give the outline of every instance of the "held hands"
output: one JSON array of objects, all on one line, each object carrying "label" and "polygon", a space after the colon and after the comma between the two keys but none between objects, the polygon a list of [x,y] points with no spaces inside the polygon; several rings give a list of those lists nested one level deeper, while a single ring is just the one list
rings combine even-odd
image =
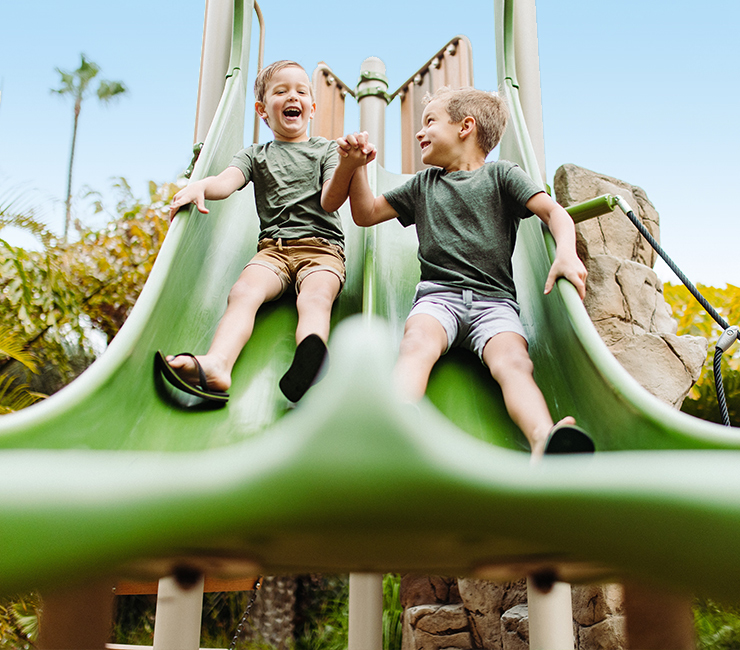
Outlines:
[{"label": "held hands", "polygon": [[353,168],[357,168],[367,164],[376,158],[377,152],[375,146],[369,142],[369,136],[367,132],[354,132],[336,140],[340,157],[340,162],[344,161]]},{"label": "held hands", "polygon": [[587,270],[578,256],[574,253],[566,255],[559,255],[557,254],[549,272],[546,282],[544,293],[549,294],[554,286],[557,279],[561,277],[565,278],[573,284],[578,292],[581,300],[585,299]]}]

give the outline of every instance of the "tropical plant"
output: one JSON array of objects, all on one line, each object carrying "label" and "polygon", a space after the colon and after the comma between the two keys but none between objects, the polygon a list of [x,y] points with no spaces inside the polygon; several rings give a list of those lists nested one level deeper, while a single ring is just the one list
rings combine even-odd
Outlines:
[{"label": "tropical plant", "polygon": [[385,574],[383,580],[383,650],[401,650],[402,644],[402,630],[403,608],[400,601],[400,596],[401,576],[397,574]]},{"label": "tropical plant", "polygon": [[27,595],[0,599],[0,650],[29,650],[34,647],[34,643],[38,636],[38,613],[41,605],[39,596],[35,592]]},{"label": "tropical plant", "polygon": [[295,650],[346,650],[348,642],[348,620],[349,580],[347,575],[312,574],[303,582],[302,591],[299,595],[296,628],[296,637]]},{"label": "tropical plant", "polygon": [[[722,329],[683,285],[674,285],[667,282],[664,286],[664,296],[678,322],[678,334],[686,334],[703,337],[708,341],[708,355],[700,379],[692,388],[682,407],[683,411],[700,418],[720,423],[721,419],[716,397],[713,367],[713,360],[716,343],[722,333]],[[723,381],[730,419],[734,423],[740,422],[740,345],[735,344],[722,356],[722,367]],[[704,285],[697,285],[698,290],[724,319],[731,324],[740,324],[740,287],[729,284],[722,288],[718,288]]]},{"label": "tropical plant", "polygon": [[694,607],[694,616],[697,646],[697,650],[738,650],[740,646],[740,606],[721,605],[711,600],[705,599],[698,599]]},{"label": "tropical plant", "polygon": [[[42,394],[30,391],[27,385],[20,382],[12,375],[0,373],[0,414],[6,414],[26,407],[44,397]],[[0,324],[0,365],[7,366],[8,362],[14,361],[26,368],[30,372],[37,373],[37,365],[33,355],[27,351],[21,338],[8,328]],[[34,230],[37,224],[31,216],[13,210],[13,201],[7,201],[4,205],[0,205],[0,231],[6,223],[20,224],[27,230]],[[0,250],[8,246],[6,241],[0,238]]]},{"label": "tropical plant", "polygon": [[[77,240],[70,244],[61,243],[47,228],[30,217],[10,212],[0,213],[0,227],[14,225],[32,232],[41,244],[41,250],[27,250],[0,239],[0,325],[14,337],[21,349],[34,356],[43,369],[45,378],[54,378],[54,386],[43,388],[44,392],[52,392],[81,372],[94,358],[95,332],[103,333],[107,342],[113,338],[127,317],[152,267],[169,225],[168,205],[178,186],[172,183],[160,185],[150,184],[148,201],[137,200],[123,178],[114,185],[119,195],[115,210],[116,218],[99,231],[77,225]],[[0,357],[0,373],[7,371],[11,361],[9,357],[4,361]],[[99,200],[96,209],[103,209]]]},{"label": "tropical plant", "polygon": [[[67,241],[71,215],[72,175],[79,118],[83,100],[91,94],[92,90],[91,84],[100,72],[99,66],[81,54],[81,64],[76,70],[68,71],[54,68],[61,78],[61,86],[51,91],[63,96],[70,96],[74,102],[74,110],[73,129],[69,163],[63,239]],[[106,103],[126,93],[127,89],[123,83],[119,81],[100,80],[96,92],[99,101]]]}]

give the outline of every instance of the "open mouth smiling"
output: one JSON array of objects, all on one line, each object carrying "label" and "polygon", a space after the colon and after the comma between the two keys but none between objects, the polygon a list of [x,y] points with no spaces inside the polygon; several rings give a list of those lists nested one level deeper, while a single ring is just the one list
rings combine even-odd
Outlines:
[{"label": "open mouth smiling", "polygon": [[301,112],[300,109],[293,107],[289,107],[283,111],[283,113],[286,117],[291,118],[296,118],[301,116]]}]

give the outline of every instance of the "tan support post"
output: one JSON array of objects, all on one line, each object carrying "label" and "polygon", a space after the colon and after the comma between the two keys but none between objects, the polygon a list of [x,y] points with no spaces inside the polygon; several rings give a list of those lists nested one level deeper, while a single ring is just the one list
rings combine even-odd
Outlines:
[{"label": "tan support post", "polygon": [[37,648],[41,650],[101,650],[109,640],[112,624],[112,612],[113,602],[112,581],[102,581],[98,583],[75,586],[44,594],[42,598],[43,606],[40,618],[40,632]]},{"label": "tan support post", "polygon": [[473,85],[472,47],[469,40],[464,36],[458,36],[450,41],[428,61],[393,94],[401,97],[402,150],[402,173],[414,173],[427,167],[421,162],[421,152],[415,137],[420,128],[423,109],[422,100],[427,92],[432,94],[441,87],[446,86],[457,88]]},{"label": "tan support post", "polygon": [[383,578],[382,574],[358,573],[351,573],[349,579],[349,615],[348,650],[382,650]]},{"label": "tan support post", "polygon": [[329,140],[334,140],[344,135],[345,100],[346,94],[353,94],[349,89],[333,72],[324,62],[320,62],[312,74],[312,83],[315,95],[316,111],[311,126],[311,135],[324,137]]},{"label": "tan support post", "polygon": [[533,578],[529,576],[527,584],[528,609],[530,650],[573,650],[574,646],[573,623],[573,617],[570,585],[562,582],[554,582],[548,590],[541,589]]},{"label": "tan support post", "polygon": [[628,644],[629,650],[695,650],[695,631],[691,597],[669,593],[661,590],[627,582],[625,586],[625,604]]},{"label": "tan support post", "polygon": [[160,579],[158,589],[153,646],[154,650],[199,650],[204,587],[204,579],[201,575],[190,588],[181,587],[173,576]]}]

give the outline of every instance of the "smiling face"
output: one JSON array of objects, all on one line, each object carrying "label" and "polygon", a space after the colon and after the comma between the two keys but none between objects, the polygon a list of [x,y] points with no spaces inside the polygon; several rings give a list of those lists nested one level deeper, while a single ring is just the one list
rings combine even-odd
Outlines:
[{"label": "smiling face", "polygon": [[452,122],[443,102],[438,99],[428,103],[423,111],[422,120],[422,129],[415,135],[421,146],[421,157],[424,164],[441,167],[449,171],[453,171],[460,153],[461,139],[460,141],[461,125]]},{"label": "smiling face", "polygon": [[276,71],[268,83],[265,93],[264,102],[256,101],[255,108],[260,117],[264,119],[272,131],[276,140],[288,142],[298,142],[308,140],[307,132],[310,121],[314,114],[315,108],[311,92],[310,82],[306,73],[303,69],[295,66],[289,66]]}]

